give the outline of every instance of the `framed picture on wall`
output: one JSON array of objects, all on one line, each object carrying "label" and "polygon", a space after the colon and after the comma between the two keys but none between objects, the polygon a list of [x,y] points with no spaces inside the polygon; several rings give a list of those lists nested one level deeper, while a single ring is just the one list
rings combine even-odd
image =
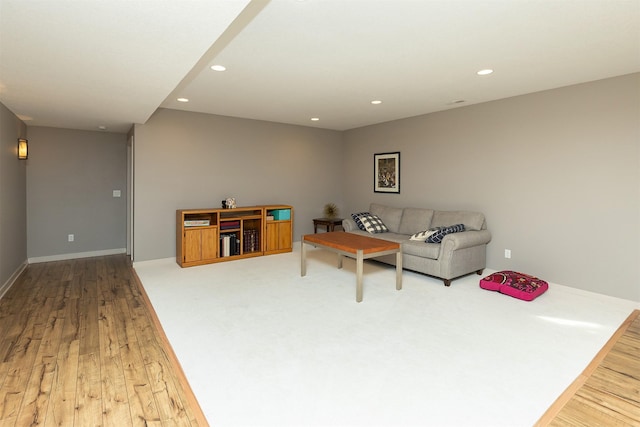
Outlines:
[{"label": "framed picture on wall", "polygon": [[374,154],[374,192],[385,193],[400,193],[400,152],[393,152],[391,153],[378,153]]}]

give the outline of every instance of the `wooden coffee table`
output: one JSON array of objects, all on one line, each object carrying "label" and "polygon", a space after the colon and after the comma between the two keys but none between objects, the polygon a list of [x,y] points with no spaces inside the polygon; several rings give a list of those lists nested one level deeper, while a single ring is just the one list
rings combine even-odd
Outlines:
[{"label": "wooden coffee table", "polygon": [[384,240],[356,234],[339,231],[317,234],[302,235],[301,254],[301,276],[306,276],[306,248],[305,244],[316,246],[334,252],[338,254],[338,268],[342,268],[342,257],[347,256],[356,260],[356,301],[361,303],[363,296],[363,260],[365,259],[396,253],[396,290],[402,289],[402,255],[401,248],[399,243]]}]

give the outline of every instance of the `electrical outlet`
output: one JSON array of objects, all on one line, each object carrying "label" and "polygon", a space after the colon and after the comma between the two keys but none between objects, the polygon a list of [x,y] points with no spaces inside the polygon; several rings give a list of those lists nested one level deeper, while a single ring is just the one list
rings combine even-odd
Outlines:
[{"label": "electrical outlet", "polygon": [[511,257],[511,250],[509,249],[505,249],[504,253],[504,257],[508,259],[512,258]]},{"label": "electrical outlet", "polygon": [[74,234],[69,234],[68,237],[68,242],[74,242]]}]

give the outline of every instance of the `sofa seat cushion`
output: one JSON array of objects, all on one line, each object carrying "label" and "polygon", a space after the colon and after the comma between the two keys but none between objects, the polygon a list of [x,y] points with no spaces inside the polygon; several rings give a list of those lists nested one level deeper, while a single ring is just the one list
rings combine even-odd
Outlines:
[{"label": "sofa seat cushion", "polygon": [[510,296],[527,301],[530,301],[536,298],[548,289],[548,283],[545,281],[533,276],[513,271],[498,271],[480,280],[480,287],[487,290],[497,291]]},{"label": "sofa seat cushion", "polygon": [[426,243],[422,241],[408,240],[404,240],[402,244],[402,250],[403,254],[413,255],[424,258],[434,259],[438,259],[440,251],[440,244],[432,243]]}]

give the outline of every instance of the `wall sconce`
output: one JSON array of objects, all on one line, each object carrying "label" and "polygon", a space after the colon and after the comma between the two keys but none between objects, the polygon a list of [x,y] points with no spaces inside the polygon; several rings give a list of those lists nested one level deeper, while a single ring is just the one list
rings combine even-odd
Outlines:
[{"label": "wall sconce", "polygon": [[28,158],[28,140],[26,139],[18,139],[18,159],[19,159],[23,160]]}]

